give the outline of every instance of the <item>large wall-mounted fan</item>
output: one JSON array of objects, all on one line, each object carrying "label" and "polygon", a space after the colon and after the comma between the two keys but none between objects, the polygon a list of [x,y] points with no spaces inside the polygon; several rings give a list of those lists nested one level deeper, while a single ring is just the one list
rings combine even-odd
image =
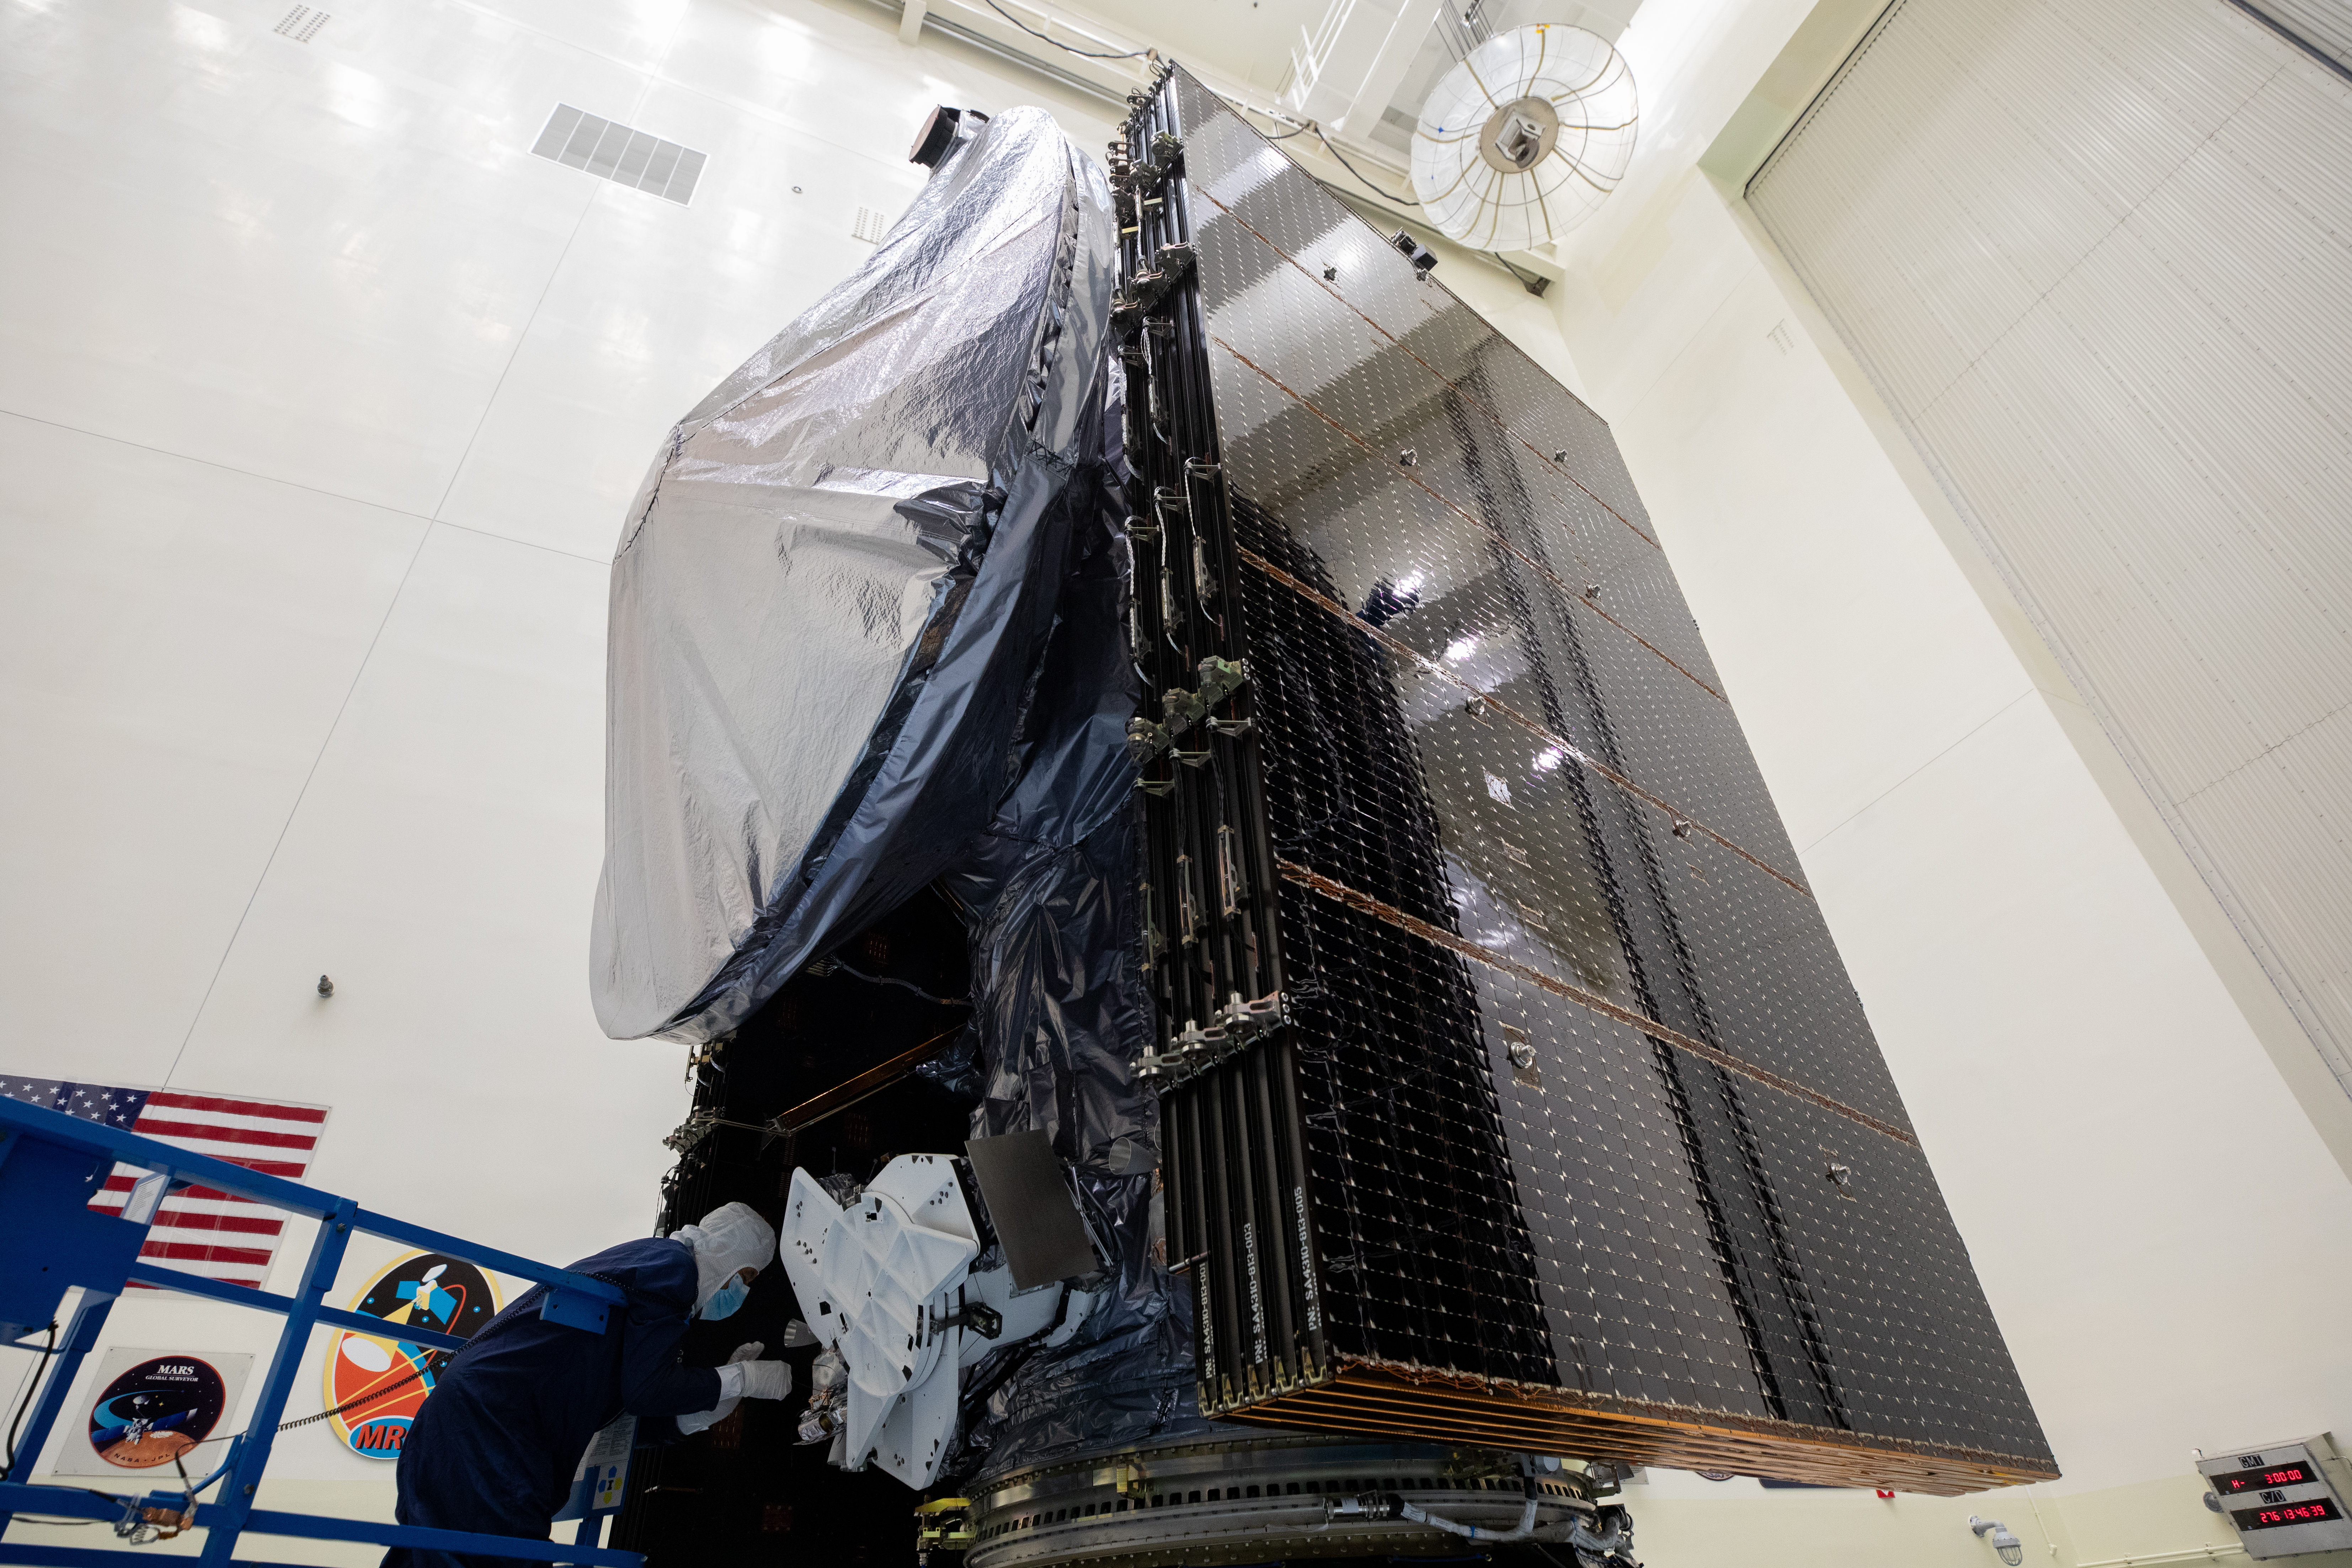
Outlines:
[{"label": "large wall-mounted fan", "polygon": [[1424,105],[1412,139],[1412,176],[1415,195],[1435,226],[1449,237],[1485,250],[1521,250],[1556,239],[1585,220],[1622,177],[1633,154],[1638,110],[1634,83],[1626,63],[1609,42],[1581,27],[1533,25],[1495,37],[1475,47],[1439,81]]}]

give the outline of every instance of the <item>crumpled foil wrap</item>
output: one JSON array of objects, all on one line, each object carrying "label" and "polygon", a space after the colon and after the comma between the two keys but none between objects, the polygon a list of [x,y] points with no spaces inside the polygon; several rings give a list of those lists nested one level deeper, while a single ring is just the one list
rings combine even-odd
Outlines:
[{"label": "crumpled foil wrap", "polygon": [[863,927],[943,872],[995,816],[1008,753],[1049,631],[1073,530],[1069,492],[1099,434],[1105,323],[1116,259],[1113,209],[1104,176],[1041,110],[1017,110],[960,131],[957,143],[866,265],[781,332],[675,426],[629,510],[613,567],[610,593],[606,853],[593,912],[590,985],[599,1022],[610,1037],[712,1040],[738,1026],[829,940]]}]

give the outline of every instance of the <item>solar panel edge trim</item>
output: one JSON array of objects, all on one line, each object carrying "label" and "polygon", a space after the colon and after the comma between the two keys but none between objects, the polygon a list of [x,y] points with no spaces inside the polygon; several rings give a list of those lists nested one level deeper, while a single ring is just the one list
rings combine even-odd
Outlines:
[{"label": "solar panel edge trim", "polygon": [[1726,1416],[1717,1412],[1650,1405],[1555,1389],[1518,1387],[1456,1377],[1439,1369],[1341,1359],[1331,1377],[1311,1389],[1223,1412],[1223,1419],[1284,1429],[1313,1429],[1611,1459],[1628,1463],[1761,1476],[1839,1487],[1878,1487],[1946,1497],[2059,1478],[2055,1464],[2026,1457],[1898,1439],[1860,1439],[1834,1429]]}]

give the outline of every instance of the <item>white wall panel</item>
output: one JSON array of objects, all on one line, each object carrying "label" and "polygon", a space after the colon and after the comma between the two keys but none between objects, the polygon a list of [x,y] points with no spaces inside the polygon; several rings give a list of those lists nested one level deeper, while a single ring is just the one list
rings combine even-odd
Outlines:
[{"label": "white wall panel", "polygon": [[1749,186],[1752,207],[1850,343],[2335,1072],[2352,1087],[2352,83],[2226,0],[1900,0]]},{"label": "white wall panel", "polygon": [[0,413],[0,716],[6,758],[0,790],[0,1072],[150,1085],[165,1081],[310,772],[428,526],[421,518]]},{"label": "white wall panel", "polygon": [[6,183],[18,224],[0,256],[0,291],[43,306],[0,312],[0,407],[428,516],[447,487],[553,267],[601,184],[528,152],[539,124],[557,100],[628,108],[641,84],[635,72],[477,13],[447,31],[419,26],[413,8],[383,5],[338,16],[307,46],[277,36],[251,7],[174,5],[153,25],[118,26],[102,51],[86,47],[85,14],[73,7],[12,8],[0,62],[0,115],[13,155]]},{"label": "white wall panel", "polygon": [[[678,1066],[669,1052],[604,1038],[586,1000],[587,907],[602,848],[604,564],[446,525],[433,528],[333,730],[172,1082],[224,1089],[268,1081],[284,1097],[336,1108],[309,1179],[415,1222],[527,1254],[570,1259],[646,1226],[668,1155],[658,1141],[677,1118]],[[322,1003],[305,982],[323,969],[336,979],[336,995]]]}]

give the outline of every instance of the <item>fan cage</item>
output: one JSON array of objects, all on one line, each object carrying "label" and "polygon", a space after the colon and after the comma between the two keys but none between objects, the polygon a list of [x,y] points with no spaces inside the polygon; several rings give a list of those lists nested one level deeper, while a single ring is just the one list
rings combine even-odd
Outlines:
[{"label": "fan cage", "polygon": [[[1630,68],[1611,43],[1580,27],[1538,25],[1500,35],[1483,44],[1440,80],[1426,101],[1412,139],[1412,182],[1417,198],[1435,226],[1450,238],[1485,250],[1517,250],[1552,242],[1587,220],[1624,176],[1633,152],[1638,119],[1638,98]],[[1532,98],[1559,120],[1549,146],[1523,170],[1512,171],[1486,146],[1511,108]]]}]

